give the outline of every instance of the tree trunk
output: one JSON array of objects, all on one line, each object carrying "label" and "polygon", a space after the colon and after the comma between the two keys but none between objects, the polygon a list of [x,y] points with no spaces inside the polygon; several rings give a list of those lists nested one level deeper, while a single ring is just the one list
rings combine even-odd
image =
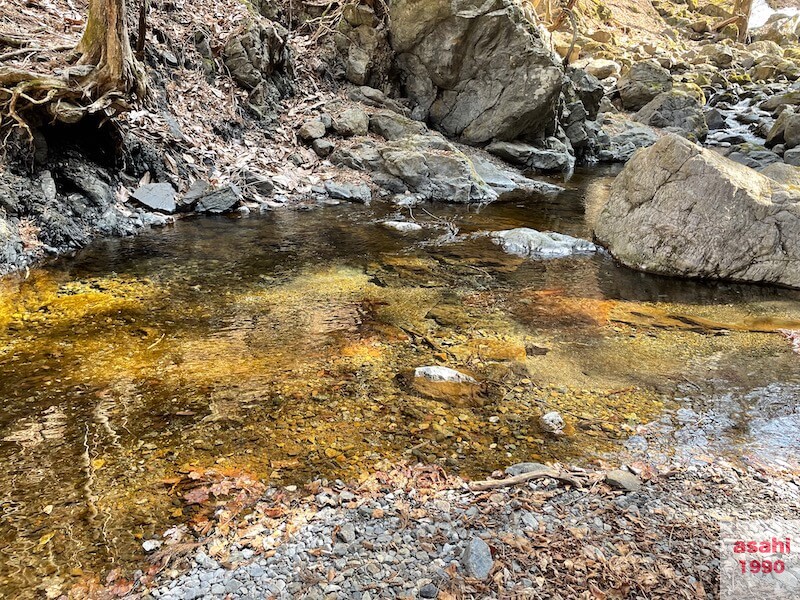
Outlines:
[{"label": "tree trunk", "polygon": [[144,92],[144,76],[143,71],[134,56],[129,39],[126,21],[125,0],[89,0],[87,24],[81,40],[76,49],[81,55],[79,64],[94,65],[95,68],[87,78],[88,88],[92,96],[98,97],[110,92],[117,92],[124,95],[135,94],[141,99]]}]

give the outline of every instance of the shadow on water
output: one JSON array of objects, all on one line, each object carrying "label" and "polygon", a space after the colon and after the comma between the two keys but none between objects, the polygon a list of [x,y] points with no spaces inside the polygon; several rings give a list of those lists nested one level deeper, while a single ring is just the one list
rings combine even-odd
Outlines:
[{"label": "shadow on water", "polygon": [[[776,330],[800,322],[800,294],[775,288],[677,281],[620,269],[606,254],[540,262],[504,254],[482,232],[523,226],[587,237],[614,173],[577,173],[560,196],[516,198],[483,207],[428,205],[414,208],[342,206],[238,218],[187,219],[170,228],[133,238],[102,240],[75,256],[34,271],[27,280],[12,277],[0,282],[0,485],[2,559],[0,597],[56,593],[85,576],[140,564],[142,541],[186,520],[192,509],[164,483],[198,468],[250,473],[276,484],[303,483],[318,476],[357,478],[385,461],[424,459],[467,474],[478,474],[521,460],[590,460],[613,451],[642,424],[658,419],[665,409],[688,403],[697,411],[721,396],[732,397],[722,428],[702,435],[722,439],[735,429],[733,452],[764,454],[771,440],[778,449],[797,443],[779,408],[797,379],[797,357]],[[478,398],[438,400],[418,392],[403,374],[425,364],[443,364],[477,374],[486,388]],[[568,422],[568,435],[554,438],[539,429],[538,414],[558,409]],[[381,226],[380,220],[416,218],[422,231],[404,235]],[[753,421],[755,437],[748,435],[748,408],[767,400],[774,417]]]}]

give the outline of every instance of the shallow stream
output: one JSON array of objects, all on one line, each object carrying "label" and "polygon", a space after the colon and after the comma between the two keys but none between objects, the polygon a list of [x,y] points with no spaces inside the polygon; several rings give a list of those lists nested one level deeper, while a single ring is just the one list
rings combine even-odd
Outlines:
[{"label": "shallow stream", "polygon": [[[301,484],[317,477],[356,479],[387,462],[416,459],[441,463],[454,472],[479,475],[521,460],[589,461],[613,455],[645,423],[661,422],[682,453],[716,454],[794,468],[786,456],[798,450],[799,357],[777,329],[800,329],[800,294],[778,288],[686,282],[645,275],[618,267],[606,254],[540,261],[508,255],[479,232],[525,226],[589,238],[592,218],[606,195],[613,172],[578,173],[557,198],[527,197],[483,207],[428,205],[399,211],[385,204],[328,206],[239,218],[196,218],[134,238],[104,240],[69,259],[0,282],[0,544],[0,597],[54,596],[79,580],[144,564],[143,542],[190,518],[194,511],[174,488],[175,480],[197,472],[246,473],[274,484]],[[416,366],[436,364],[462,369],[482,381],[483,393],[467,400],[429,399],[411,387],[407,373]],[[566,435],[555,437],[540,430],[538,416],[554,409],[567,420]],[[379,226],[381,219],[414,217],[424,229],[404,234]]]}]

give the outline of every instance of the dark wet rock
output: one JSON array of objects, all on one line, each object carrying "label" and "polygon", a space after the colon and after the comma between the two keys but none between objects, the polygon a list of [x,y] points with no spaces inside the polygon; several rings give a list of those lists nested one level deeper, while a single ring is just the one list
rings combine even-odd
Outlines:
[{"label": "dark wet rock", "polygon": [[198,179],[193,182],[178,201],[178,204],[182,210],[191,210],[200,198],[206,193],[210,186],[206,181]]},{"label": "dark wet rock", "polygon": [[772,163],[777,162],[782,162],[781,158],[778,154],[759,145],[745,143],[732,146],[726,157],[733,161],[751,168],[757,169],[763,168]]},{"label": "dark wet rock", "polygon": [[218,214],[230,211],[239,203],[242,198],[242,193],[236,185],[230,183],[203,194],[198,199],[195,208],[196,211]]},{"label": "dark wet rock", "polygon": [[140,186],[132,195],[134,199],[143,205],[153,210],[170,214],[175,212],[176,208],[176,203],[175,201],[176,193],[171,184],[165,183],[152,183]]},{"label": "dark wet rock", "polygon": [[436,585],[429,583],[422,586],[419,591],[419,597],[429,599],[434,599],[438,597],[439,591]]},{"label": "dark wet rock", "polygon": [[410,119],[392,111],[380,111],[370,116],[369,121],[369,129],[384,138],[391,141],[409,137],[416,135],[424,134],[427,129],[422,123]]},{"label": "dark wet rock", "polygon": [[612,487],[623,490],[627,492],[638,492],[641,488],[641,480],[635,475],[625,470],[613,470],[606,473],[605,481]]},{"label": "dark wet rock", "polygon": [[493,232],[489,234],[492,240],[502,247],[504,251],[518,256],[534,258],[559,258],[579,254],[589,254],[597,251],[597,247],[591,242],[559,233],[549,232],[542,232],[528,228],[518,228],[509,230]]},{"label": "dark wet rock", "polygon": [[575,160],[563,143],[556,138],[550,138],[537,145],[518,142],[494,142],[488,145],[485,150],[511,163],[546,172],[562,172],[572,170]]},{"label": "dark wet rock", "polygon": [[657,96],[636,113],[635,120],[650,126],[666,129],[697,141],[704,140],[708,132],[708,128],[703,111],[702,105],[694,95],[676,90],[670,90]]},{"label": "dark wet rock", "polygon": [[114,203],[114,193],[110,184],[110,177],[106,171],[86,164],[82,161],[68,161],[56,167],[55,171],[62,182],[67,182],[68,187],[78,190],[94,204],[98,207],[104,207]]},{"label": "dark wet rock", "polygon": [[473,537],[469,542],[465,551],[461,559],[461,563],[465,573],[469,577],[480,580],[487,579],[494,565],[491,553],[491,550],[484,540],[478,537]]},{"label": "dark wet rock", "polygon": [[324,137],[327,130],[324,123],[319,119],[312,119],[303,123],[303,124],[298,131],[298,136],[302,139],[308,142]]},{"label": "dark wet rock", "polygon": [[344,110],[333,118],[333,129],[340,135],[344,137],[367,135],[369,126],[369,118],[367,114],[359,108],[350,108]]},{"label": "dark wet rock", "polygon": [[288,32],[280,25],[258,16],[252,16],[250,21],[227,41],[222,52],[223,61],[231,76],[237,83],[250,92],[249,105],[264,118],[273,119],[280,100],[291,95],[293,88],[293,73],[292,58],[287,44]]},{"label": "dark wet rock", "polygon": [[582,69],[571,69],[569,73],[569,78],[575,93],[582,103],[586,111],[588,120],[595,120],[598,114],[601,102],[604,96],[604,89],[597,77]]},{"label": "dark wet rock", "polygon": [[631,111],[638,111],[657,96],[662,93],[672,89],[672,78],[669,72],[654,61],[643,61],[634,64],[626,75],[620,79],[618,87],[624,108]]},{"label": "dark wet rock", "polygon": [[244,173],[244,183],[248,191],[254,192],[260,195],[265,196],[272,194],[275,190],[275,186],[272,180],[269,176],[260,173],[248,172],[250,171]]},{"label": "dark wet rock", "polygon": [[800,167],[800,147],[785,151],[783,158],[785,163],[793,166]]},{"label": "dark wet rock", "polygon": [[706,122],[709,130],[723,130],[727,128],[728,124],[725,116],[720,110],[713,108],[705,113]]},{"label": "dark wet rock", "polygon": [[425,120],[444,133],[467,143],[480,144],[494,139],[511,140],[522,137],[541,138],[554,133],[559,98],[564,80],[563,69],[550,50],[541,30],[530,26],[517,4],[509,0],[491,0],[481,3],[475,0],[456,5],[446,0],[430,0],[421,11],[421,5],[413,0],[397,0],[391,3],[391,41],[407,93],[415,104],[413,117]]},{"label": "dark wet rock", "polygon": [[360,203],[365,204],[369,204],[372,198],[372,194],[368,185],[364,184],[356,184],[340,183],[329,181],[325,183],[325,188],[329,196],[334,199]]},{"label": "dark wet rock", "polygon": [[635,155],[614,182],[609,198],[598,218],[595,229],[596,238],[622,263],[644,271],[690,277],[772,283],[800,288],[800,190],[780,184],[750,169],[674,135],[667,135],[651,147]]}]

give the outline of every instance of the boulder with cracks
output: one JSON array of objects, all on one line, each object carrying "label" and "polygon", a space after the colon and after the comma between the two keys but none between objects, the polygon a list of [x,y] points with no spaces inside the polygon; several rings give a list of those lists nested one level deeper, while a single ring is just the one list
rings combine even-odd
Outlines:
[{"label": "boulder with cracks", "polygon": [[628,266],[648,272],[687,277],[770,283],[800,288],[800,192],[797,187],[787,186],[675,135],[667,135],[649,148],[636,153],[613,184],[609,200],[600,213],[595,229],[596,239],[608,248],[617,259]]}]

